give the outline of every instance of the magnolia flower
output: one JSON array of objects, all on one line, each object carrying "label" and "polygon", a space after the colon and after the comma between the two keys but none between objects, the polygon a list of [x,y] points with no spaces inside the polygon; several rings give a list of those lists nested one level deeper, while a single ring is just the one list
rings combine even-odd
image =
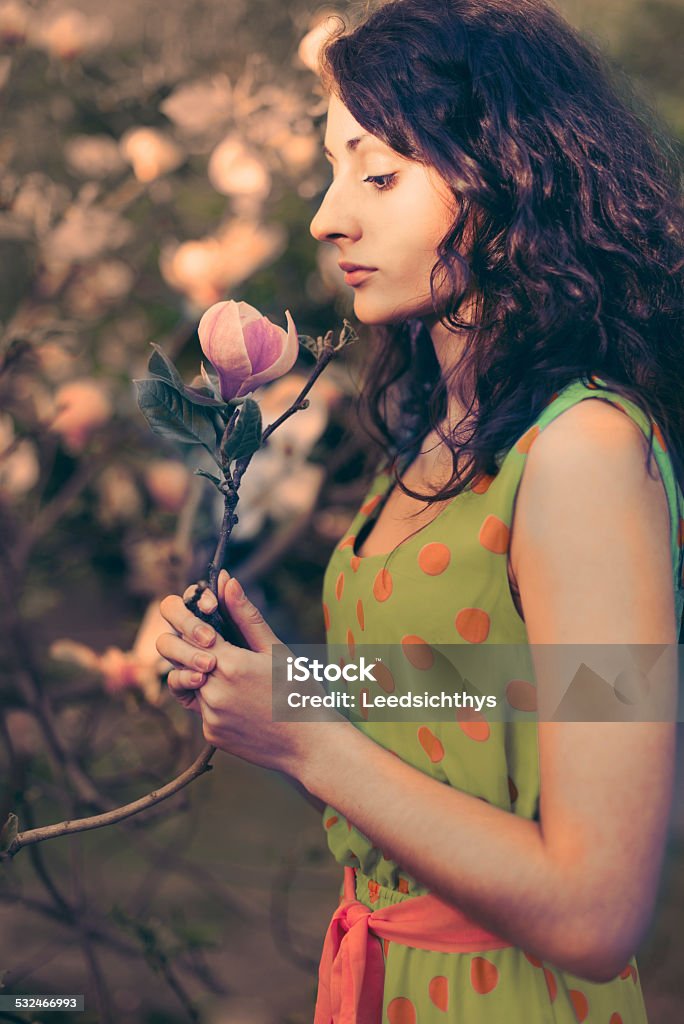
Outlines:
[{"label": "magnolia flower", "polygon": [[39,172],[32,172],[24,177],[11,202],[11,210],[13,215],[31,226],[36,235],[41,238],[49,232],[56,219],[68,208],[72,198],[69,189],[52,181],[47,175]]},{"label": "magnolia flower", "polygon": [[214,150],[209,160],[207,173],[212,186],[221,194],[233,196],[245,196],[256,199],[264,199],[271,189],[271,178],[268,170],[262,160],[248,149],[240,139],[234,136],[227,136]]},{"label": "magnolia flower", "polygon": [[135,176],[140,182],[148,183],[177,168],[184,160],[184,153],[169,136],[153,128],[140,127],[132,128],[125,132],[120,141],[120,150],[123,157],[132,165]]},{"label": "magnolia flower", "polygon": [[72,378],[76,375],[74,371],[79,357],[58,341],[50,340],[34,348],[34,355],[43,374],[51,381],[56,383]]},{"label": "magnolia flower", "polygon": [[152,499],[162,510],[174,514],[180,511],[189,493],[191,476],[185,464],[177,460],[168,459],[154,461],[148,464],[144,472],[145,483]]},{"label": "magnolia flower", "polygon": [[168,630],[168,624],[159,611],[159,602],[155,599],[149,604],[140,626],[131,650],[125,651],[111,645],[101,655],[86,645],[67,639],[61,639],[51,643],[50,654],[54,659],[68,661],[100,674],[106,691],[113,694],[132,689],[139,689],[150,703],[157,703],[161,693],[161,676],[173,666],[158,654],[155,642],[160,633]]},{"label": "magnolia flower", "polygon": [[[282,423],[271,435],[268,444],[286,455],[296,454],[306,457],[325,430],[329,417],[328,403],[317,392],[318,385],[323,382],[320,377],[307,397],[309,404],[307,408],[298,411]],[[263,420],[266,425],[276,420],[291,406],[307,382],[307,378],[299,374],[290,374],[270,386],[262,395],[259,402]]]},{"label": "magnolia flower", "polygon": [[73,60],[83,54],[100,48],[110,41],[112,31],[109,19],[104,16],[88,16],[72,8],[56,12],[36,29],[36,43],[52,55],[64,60]]},{"label": "magnolia flower", "polygon": [[232,90],[230,81],[226,74],[218,74],[208,79],[191,82],[179,86],[159,105],[159,109],[179,129],[189,135],[199,135],[222,127],[230,116]]},{"label": "magnolia flower", "polygon": [[171,287],[183,293],[199,312],[220,300],[225,293],[253,275],[259,268],[275,259],[285,247],[286,233],[280,225],[262,225],[257,220],[235,219],[218,232],[216,236],[163,247],[160,258],[160,266],[163,277]]},{"label": "magnolia flower", "polygon": [[67,164],[72,172],[85,178],[94,179],[102,179],[119,172],[126,166],[118,144],[112,137],[105,134],[95,135],[76,135],[64,142],[64,153]]},{"label": "magnolia flower", "polygon": [[42,248],[43,261],[51,268],[64,268],[75,262],[84,262],[123,245],[131,238],[134,232],[133,225],[126,221],[115,212],[93,204],[89,201],[90,197],[87,193],[84,200],[81,196],[66,212],[63,218],[43,240]]},{"label": "magnolia flower", "polygon": [[15,0],[9,0],[9,2],[0,4],[0,42],[6,45],[19,45],[25,42],[29,26],[30,16],[29,9]]},{"label": "magnolia flower", "polygon": [[69,450],[74,454],[80,453],[85,447],[93,433],[106,424],[112,415],[112,407],[109,399],[102,386],[89,378],[64,384],[55,395],[56,414],[49,424],[49,429],[60,436]]},{"label": "magnolia flower", "polygon": [[65,295],[65,303],[69,313],[74,316],[90,318],[98,317],[104,309],[121,301],[130,291],[134,282],[134,274],[130,266],[121,260],[111,259],[99,261],[85,268],[81,268]]},{"label": "magnolia flower", "polygon": [[310,31],[302,39],[298,48],[298,56],[302,63],[314,73],[319,74],[319,57],[321,49],[336,29],[340,27],[340,16],[331,13],[321,12]]},{"label": "magnolia flower", "polygon": [[[265,525],[267,517],[278,522],[290,519],[313,509],[325,478],[325,466],[309,463],[299,451],[284,453],[282,449],[269,446],[257,450],[250,463],[249,471],[241,480],[237,510],[238,520],[230,536],[240,542],[253,540]],[[217,493],[215,500],[215,518],[220,522],[224,512],[224,499]],[[276,438],[277,430],[272,436]]]},{"label": "magnolia flower", "polygon": [[289,310],[285,313],[288,331],[273,324],[250,304],[232,301],[216,303],[203,315],[198,328],[200,343],[203,351],[219,375],[222,398],[227,401],[236,397],[242,397],[261,385],[282,376],[292,368],[297,358],[299,347],[297,331]]},{"label": "magnolia flower", "polygon": [[325,478],[325,469],[323,465],[306,462],[291,467],[286,477],[278,485],[269,509],[271,516],[277,521],[284,521],[299,515],[303,515],[312,510],[317,502],[321,488]]},{"label": "magnolia flower", "polygon": [[290,133],[283,139],[278,151],[285,164],[292,173],[300,173],[310,168],[318,156],[319,148],[319,140],[314,134],[298,134]]}]

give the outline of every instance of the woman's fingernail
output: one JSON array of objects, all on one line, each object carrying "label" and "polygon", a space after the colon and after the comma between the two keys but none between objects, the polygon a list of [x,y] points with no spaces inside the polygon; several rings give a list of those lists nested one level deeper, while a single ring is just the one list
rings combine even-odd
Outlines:
[{"label": "woman's fingernail", "polygon": [[205,590],[199,599],[198,606],[202,611],[209,612],[213,611],[217,605],[217,601],[215,595],[209,590]]},{"label": "woman's fingernail", "polygon": [[213,656],[206,654],[200,654],[195,657],[194,661],[198,668],[199,668],[204,672],[212,671],[215,663],[215,659]]},{"label": "woman's fingernail", "polygon": [[227,582],[229,578],[229,575],[226,569],[222,569],[219,574],[219,583],[224,586]]},{"label": "woman's fingernail", "polygon": [[242,588],[237,579],[233,577],[231,585],[232,596],[236,599],[240,599],[244,596],[244,592]]},{"label": "woman's fingernail", "polygon": [[203,682],[204,678],[204,674],[197,672],[195,673],[191,673],[190,678],[191,682],[199,684],[199,683]]},{"label": "woman's fingernail", "polygon": [[194,636],[201,644],[209,644],[214,638],[214,631],[211,627],[204,625],[197,627],[194,631]]}]

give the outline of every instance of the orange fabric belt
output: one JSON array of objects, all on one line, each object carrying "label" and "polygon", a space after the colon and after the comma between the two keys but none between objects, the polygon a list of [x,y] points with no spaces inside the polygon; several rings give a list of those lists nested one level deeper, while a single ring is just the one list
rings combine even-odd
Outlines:
[{"label": "orange fabric belt", "polygon": [[476,952],[510,947],[511,943],[500,938],[467,918],[464,913],[431,894],[412,898],[390,906],[372,911],[356,898],[356,869],[347,866],[344,870],[344,897],[332,918],[325,937],[319,970],[319,982],[314,1024],[381,1024],[384,983],[384,960],[380,940],[384,939],[415,948],[443,952]]}]

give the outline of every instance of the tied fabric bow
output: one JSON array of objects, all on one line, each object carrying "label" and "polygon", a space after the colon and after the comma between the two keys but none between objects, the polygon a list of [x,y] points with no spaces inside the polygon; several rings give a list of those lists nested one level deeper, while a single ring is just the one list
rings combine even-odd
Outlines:
[{"label": "tied fabric bow", "polygon": [[381,1024],[384,987],[384,962],[380,938],[416,948],[444,952],[475,952],[511,947],[510,943],[498,937],[467,918],[461,911],[432,895],[411,898],[384,908],[371,910],[355,897],[355,869],[345,867],[344,898],[333,915],[325,938],[319,970],[319,983],[314,1024]]}]

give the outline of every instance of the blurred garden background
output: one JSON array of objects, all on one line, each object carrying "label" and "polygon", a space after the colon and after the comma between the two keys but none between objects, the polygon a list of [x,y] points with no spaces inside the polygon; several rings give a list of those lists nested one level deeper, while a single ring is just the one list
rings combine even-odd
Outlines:
[{"label": "blurred garden background", "polygon": [[[21,830],[118,806],[159,787],[188,766],[202,747],[201,721],[178,706],[166,692],[153,640],[166,626],[157,613],[158,600],[203,575],[214,548],[221,510],[216,490],[193,470],[208,467],[194,447],[180,447],[153,434],[138,411],[132,379],[145,375],[151,341],[165,348],[189,382],[200,370],[197,324],[205,308],[222,299],[245,299],[282,326],[289,308],[301,334],[320,335],[353,313],[333,247],[317,246],[307,228],[330,178],[321,150],[325,103],[313,66],[317,33],[325,15],[359,10],[359,4],[318,7],[302,0],[117,0],[117,4],[0,1],[0,592],[3,680],[0,695],[0,825],[14,812]],[[84,993],[87,1012],[59,1019],[149,1024],[198,1020],[210,1024],[303,1024],[312,1018],[318,954],[342,876],[326,849],[319,816],[282,778],[218,752],[212,770],[167,802],[116,826],[31,846],[0,867],[0,993]],[[320,592],[326,561],[359,506],[374,455],[353,411],[365,339],[345,349],[314,386],[310,404],[255,457],[244,482],[227,563],[285,642],[324,642]],[[680,0],[559,0],[560,9],[634,79],[681,147],[684,140],[681,76],[684,10]],[[656,920],[638,958],[651,1024],[674,1024],[684,1013],[678,933],[684,909],[684,771],[680,745],[678,788]],[[259,396],[266,419],[273,420],[293,400],[292,375]],[[303,352],[293,374],[308,375],[314,362]],[[45,1016],[0,1012],[0,1020],[43,1020]]]}]

